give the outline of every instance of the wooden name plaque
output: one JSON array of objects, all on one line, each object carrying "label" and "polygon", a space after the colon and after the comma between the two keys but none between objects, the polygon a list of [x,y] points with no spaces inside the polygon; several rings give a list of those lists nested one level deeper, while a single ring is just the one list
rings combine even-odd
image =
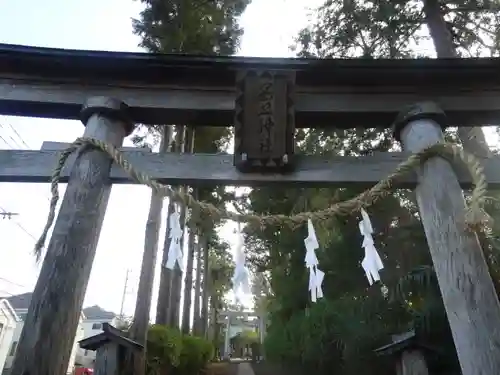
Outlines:
[{"label": "wooden name plaque", "polygon": [[237,72],[236,83],[234,164],[241,172],[285,172],[293,170],[295,118],[294,99],[295,71],[246,70]]}]

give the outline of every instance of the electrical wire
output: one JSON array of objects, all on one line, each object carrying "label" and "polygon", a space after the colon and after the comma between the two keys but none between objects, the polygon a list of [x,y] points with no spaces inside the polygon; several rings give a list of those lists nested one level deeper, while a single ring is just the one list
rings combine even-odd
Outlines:
[{"label": "electrical wire", "polygon": [[[17,147],[12,146],[0,133],[0,140],[1,140],[11,149],[15,149],[16,147],[19,149],[23,149],[25,148],[11,136],[7,133],[8,137],[15,143],[13,144]],[[24,139],[18,131],[9,123],[8,126],[9,126],[20,141],[25,147],[26,149],[30,150],[31,148]],[[0,124],[0,129],[8,130],[7,129],[1,122]],[[51,198],[47,195],[45,195],[46,199],[50,202]]]},{"label": "electrical wire", "polygon": [[[24,149],[23,148],[16,139],[13,138],[12,135],[11,135],[7,133],[7,135],[17,148],[22,149]],[[0,128],[6,130],[6,129],[3,124],[0,123]],[[5,139],[3,139],[5,143],[6,142],[8,144]],[[20,136],[19,138],[22,140],[22,139]],[[8,146],[11,147],[11,145]],[[11,127],[13,130],[12,126]]]},{"label": "electrical wire", "polygon": [[[32,238],[35,242],[39,240],[38,239],[26,229],[23,225],[16,221],[17,220],[12,219],[12,222],[17,226],[26,234]],[[7,213],[7,212],[4,208],[0,206],[0,211],[2,211],[2,213]]]},{"label": "electrical wire", "polygon": [[[19,139],[24,146],[28,149],[31,149],[29,145],[27,144],[23,138],[15,128],[9,123],[8,125]],[[1,127],[1,123],[0,125]]]},{"label": "electrical wire", "polygon": [[[38,239],[20,223],[16,220],[12,220],[13,223],[27,235],[33,239],[37,243]],[[27,143],[20,134],[10,123],[9,126],[20,141],[27,149],[31,149]],[[9,148],[13,149],[12,145],[0,134],[0,138]],[[25,148],[18,143],[13,137],[9,135],[9,137],[15,145],[21,149]],[[8,212],[0,206],[0,211],[4,214]],[[6,130],[8,129],[4,125],[0,123],[0,128]],[[50,202],[50,199],[47,195],[46,197]]]},{"label": "electrical wire", "polygon": [[7,141],[1,134],[0,136],[0,140],[1,140],[8,146],[6,147],[13,148],[11,144],[8,142]]},{"label": "electrical wire", "polygon": [[[22,288],[25,290],[29,289],[24,285],[14,282],[6,278],[0,276],[0,281],[2,281],[13,286]],[[12,293],[12,292],[2,289],[0,291],[0,298],[5,298],[5,295],[7,295],[7,297],[11,297],[20,294],[19,292]],[[7,286],[3,285],[5,286],[3,287],[9,287]]]},{"label": "electrical wire", "polygon": [[20,288],[25,288],[27,287],[23,285],[12,281],[3,277],[0,276],[0,281],[3,281],[15,286],[22,287]]}]

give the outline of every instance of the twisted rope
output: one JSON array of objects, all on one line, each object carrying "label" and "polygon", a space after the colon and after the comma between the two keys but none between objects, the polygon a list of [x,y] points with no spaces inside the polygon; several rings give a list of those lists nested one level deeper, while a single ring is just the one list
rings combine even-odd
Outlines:
[{"label": "twisted rope", "polygon": [[116,164],[122,167],[135,182],[148,186],[158,193],[167,197],[192,209],[205,212],[214,219],[225,219],[263,226],[275,224],[297,225],[310,219],[315,220],[323,220],[335,216],[349,215],[373,204],[390,193],[394,182],[415,169],[431,157],[440,156],[450,160],[459,160],[463,162],[471,175],[474,188],[465,215],[467,230],[481,230],[491,219],[483,208],[486,198],[487,183],[482,165],[476,157],[453,144],[443,143],[438,143],[410,156],[407,160],[401,163],[392,174],[359,195],[346,201],[336,203],[325,209],[317,211],[303,212],[289,216],[283,214],[271,215],[261,215],[238,213],[219,208],[210,203],[199,201],[188,193],[181,190],[175,190],[154,180],[149,176],[137,170],[124,158],[122,153],[114,146],[96,139],[83,137],[77,139],[66,149],[62,152],[51,179],[51,191],[52,195],[47,222],[39,239],[35,246],[35,253],[39,256],[46,240],[47,234],[53,223],[57,204],[59,197],[58,186],[62,170],[69,156],[80,148],[90,146],[98,149],[108,154]]}]

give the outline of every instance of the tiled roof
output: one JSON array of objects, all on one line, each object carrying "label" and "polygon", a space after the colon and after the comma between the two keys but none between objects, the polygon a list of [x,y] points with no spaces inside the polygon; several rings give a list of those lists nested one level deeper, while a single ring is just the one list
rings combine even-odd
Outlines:
[{"label": "tiled roof", "polygon": [[32,297],[32,293],[30,292],[31,293],[26,293],[18,295],[14,295],[6,298],[14,309],[16,310],[19,309],[28,309],[31,302]]},{"label": "tiled roof", "polygon": [[[116,317],[116,314],[112,312],[103,309],[97,305],[96,305],[82,309],[86,319],[112,319]],[[23,293],[25,294],[16,295],[5,298],[7,300],[8,300],[14,310],[23,309],[28,309],[31,302],[32,297],[32,293]]]},{"label": "tiled roof", "polygon": [[95,306],[88,307],[83,309],[83,313],[85,314],[86,319],[96,320],[101,319],[112,319],[116,317],[116,314],[114,313],[103,309],[97,305],[93,305]]}]

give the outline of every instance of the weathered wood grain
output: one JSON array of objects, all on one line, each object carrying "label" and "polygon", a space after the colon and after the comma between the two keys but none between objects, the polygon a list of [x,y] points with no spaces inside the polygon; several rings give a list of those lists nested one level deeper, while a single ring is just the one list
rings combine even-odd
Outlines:
[{"label": "weathered wood grain", "polygon": [[118,362],[120,358],[118,352],[121,348],[115,342],[110,342],[97,349],[96,354],[96,358],[94,366],[94,375],[121,375],[119,371],[120,369],[120,365]]},{"label": "weathered wood grain", "polygon": [[295,71],[242,70],[237,73],[235,86],[236,90],[234,118],[234,164],[241,172],[277,172],[290,169],[293,162],[295,143],[294,135],[295,131]]},{"label": "weathered wood grain", "polygon": [[402,353],[397,366],[397,375],[429,375],[427,364],[423,353],[419,349],[415,350],[406,350]]},{"label": "weathered wood grain", "polygon": [[[462,191],[453,170],[447,161],[440,158],[433,158],[425,163],[418,173],[419,183],[415,190],[421,218],[432,258],[463,374],[474,375],[500,374],[500,306],[477,235],[465,229],[465,203]],[[415,120],[406,125],[400,134],[405,150],[416,152],[430,145],[443,140],[443,134],[439,124],[431,120]]]},{"label": "weathered wood grain", "polygon": [[[111,189],[109,174],[111,160],[106,154],[97,150],[86,150],[78,155],[73,166],[64,198],[61,205],[25,321],[14,362],[11,371],[11,375],[65,375],[67,370],[76,330],[80,319],[82,306]],[[109,120],[97,112],[87,122],[84,135],[105,141],[117,146],[121,145],[126,134],[126,126],[121,122]],[[123,103],[107,98],[91,98],[93,104],[101,107],[105,106],[112,110],[119,111]]]},{"label": "weathered wood grain", "polygon": [[[359,157],[330,157],[296,156],[296,170],[289,174],[273,174],[239,173],[233,165],[232,155],[186,154],[167,153],[161,155],[147,151],[124,151],[125,158],[131,162],[137,169],[162,182],[177,185],[184,185],[222,184],[240,186],[280,185],[294,183],[298,186],[344,186],[353,185],[363,187],[370,186],[389,175],[402,162],[407,159],[410,153],[377,153],[372,155]],[[21,182],[48,183],[59,156],[59,152],[51,150],[34,151],[18,150],[0,150],[0,182]],[[500,187],[500,157],[496,156],[484,161],[485,171],[491,188]],[[113,165],[110,176],[112,182],[118,184],[134,183],[119,166]],[[461,185],[465,188],[471,186],[471,179],[465,167],[458,163],[456,169]],[[396,183],[394,187],[415,187],[417,182],[416,175],[411,175]],[[61,182],[68,182],[69,172],[74,161],[72,156],[62,173]]]},{"label": "weathered wood grain", "polygon": [[35,75],[55,80],[63,78],[83,81],[132,83],[136,82],[156,84],[161,83],[174,83],[186,86],[195,85],[201,82],[214,86],[233,83],[236,69],[296,70],[299,82],[323,86],[345,84],[389,85],[394,84],[418,85],[434,83],[445,84],[460,82],[467,88],[475,84],[488,85],[500,82],[500,58],[396,59],[360,59],[276,58],[233,56],[218,56],[170,54],[155,54],[140,52],[123,52],[61,49],[5,44],[0,44],[0,76],[23,75],[21,76]]},{"label": "weathered wood grain", "polygon": [[[128,84],[116,83],[112,85],[64,80],[52,82],[30,77],[26,78],[0,78],[0,115],[6,115],[69,119],[78,119],[80,108],[88,96],[102,95],[120,99],[131,107],[131,115],[134,122],[149,124],[174,124],[179,123],[200,126],[233,126],[236,94],[234,86],[218,87],[177,86]],[[482,124],[495,124],[500,114],[500,87],[462,87],[460,82],[451,82],[447,85],[427,86],[423,87],[409,86],[364,85],[343,86],[339,85],[318,89],[308,86],[301,86],[299,81],[296,88],[295,110],[296,114],[296,127],[348,128],[353,127],[389,127],[399,111],[405,106],[421,100],[434,100],[446,111],[450,123],[459,126]]]}]

